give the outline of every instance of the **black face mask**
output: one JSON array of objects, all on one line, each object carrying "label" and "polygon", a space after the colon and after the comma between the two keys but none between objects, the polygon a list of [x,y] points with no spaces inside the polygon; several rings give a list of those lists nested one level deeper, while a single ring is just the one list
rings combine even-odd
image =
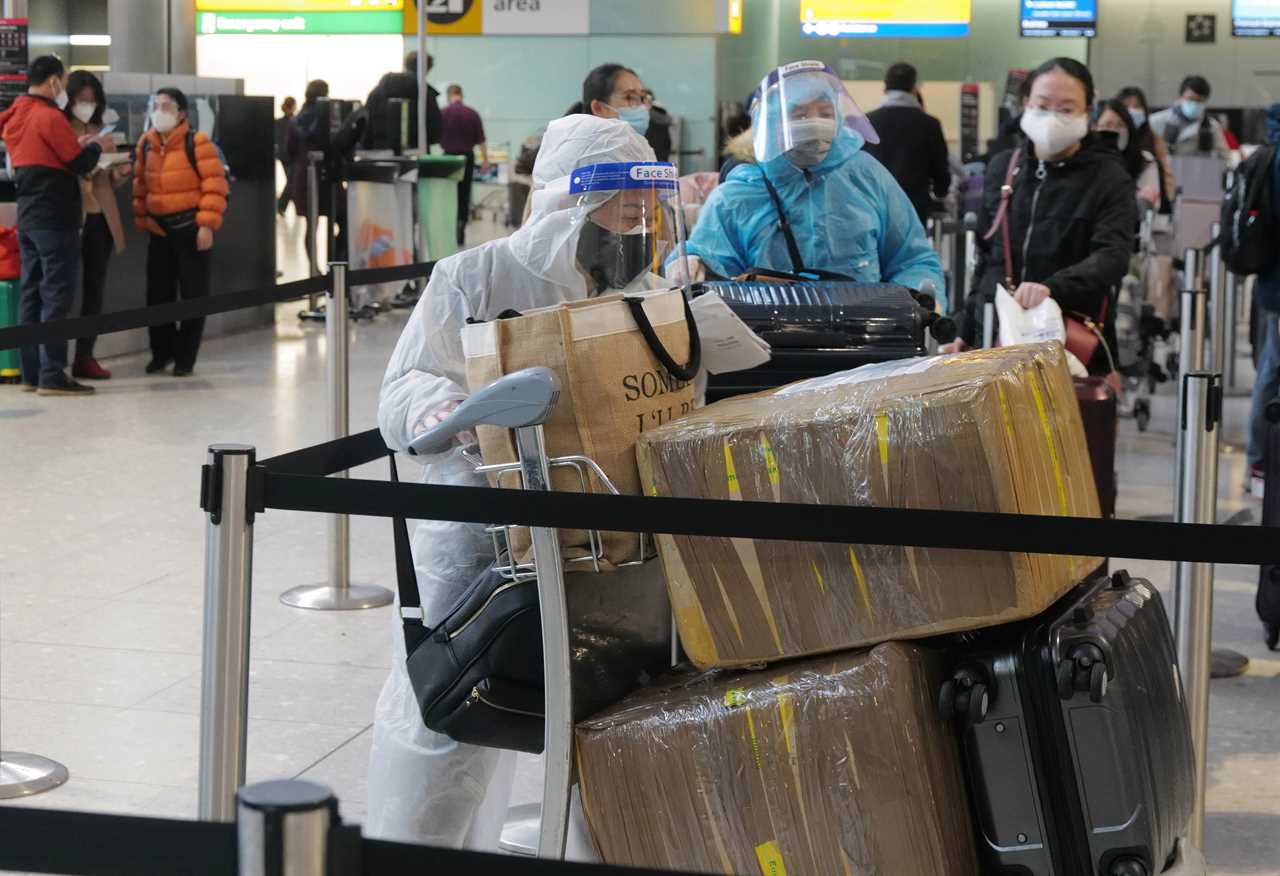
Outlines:
[{"label": "black face mask", "polygon": [[1119,141],[1119,132],[1111,130],[1099,130],[1094,131],[1100,141],[1114,149],[1120,152]]},{"label": "black face mask", "polygon": [[578,241],[577,258],[590,277],[595,288],[593,294],[599,294],[608,289],[623,289],[650,266],[649,235],[641,234],[621,234],[607,230],[588,220],[583,227]]}]

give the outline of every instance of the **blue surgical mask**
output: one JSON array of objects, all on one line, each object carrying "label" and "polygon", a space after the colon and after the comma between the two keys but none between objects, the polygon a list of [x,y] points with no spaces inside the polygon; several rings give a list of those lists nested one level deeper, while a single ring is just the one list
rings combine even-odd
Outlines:
[{"label": "blue surgical mask", "polygon": [[639,135],[644,136],[648,129],[650,121],[650,113],[648,107],[614,107],[620,119],[630,125]]},{"label": "blue surgical mask", "polygon": [[1189,120],[1195,120],[1200,118],[1204,108],[1204,104],[1200,101],[1184,99],[1180,101],[1181,114]]},{"label": "blue surgical mask", "polygon": [[1128,111],[1135,128],[1136,129],[1141,129],[1146,121],[1146,114],[1142,109],[1130,108]]}]

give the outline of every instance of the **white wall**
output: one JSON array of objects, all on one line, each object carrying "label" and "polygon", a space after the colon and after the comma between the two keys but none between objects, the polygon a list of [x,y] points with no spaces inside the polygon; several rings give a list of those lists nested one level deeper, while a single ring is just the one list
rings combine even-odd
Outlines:
[{"label": "white wall", "polygon": [[301,104],[306,83],[316,78],[329,82],[331,98],[364,100],[384,73],[402,68],[404,40],[398,35],[290,35],[286,36],[229,34],[197,36],[197,71],[200,76],[239,78],[244,80],[244,94],[275,96],[277,103],[286,95],[293,95]]}]

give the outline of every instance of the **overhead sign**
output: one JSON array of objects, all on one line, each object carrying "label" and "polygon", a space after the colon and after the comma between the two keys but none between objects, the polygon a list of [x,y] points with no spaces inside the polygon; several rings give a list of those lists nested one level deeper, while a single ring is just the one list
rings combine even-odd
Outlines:
[{"label": "overhead sign", "polygon": [[805,0],[800,4],[801,32],[805,37],[826,37],[937,38],[942,37],[963,38],[969,36],[972,8],[971,0],[881,0],[872,4],[861,0]]},{"label": "overhead sign", "polygon": [[[591,0],[425,0],[428,35],[519,35],[524,34],[565,35],[589,33]],[[404,34],[416,34],[418,9],[414,0],[406,0],[403,15]]]},{"label": "overhead sign", "polygon": [[29,61],[28,32],[28,20],[24,18],[0,19],[0,109],[7,108],[19,96],[26,93]]},{"label": "overhead sign", "polygon": [[1098,0],[1021,0],[1020,32],[1022,37],[1095,37],[1097,32]]},{"label": "overhead sign", "polygon": [[1232,0],[1232,35],[1238,37],[1265,37],[1280,36],[1280,3],[1275,0]]},{"label": "overhead sign", "polygon": [[199,35],[251,34],[258,35],[322,35],[345,34],[399,34],[401,30],[401,11],[363,12],[310,12],[302,13],[280,12],[203,12],[197,12],[197,26]]},{"label": "overhead sign", "polygon": [[336,12],[392,11],[398,12],[403,9],[405,4],[404,0],[196,0],[196,11],[234,12],[303,13]]}]

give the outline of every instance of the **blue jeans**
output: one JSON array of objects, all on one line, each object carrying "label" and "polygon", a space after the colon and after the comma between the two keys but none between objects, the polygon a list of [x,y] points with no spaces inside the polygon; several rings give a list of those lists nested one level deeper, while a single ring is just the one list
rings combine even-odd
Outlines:
[{"label": "blue jeans", "polygon": [[[22,263],[20,287],[21,293],[19,321],[23,325],[37,324],[67,318],[74,301],[80,262],[80,235],[78,229],[19,231],[18,236]],[[64,380],[67,361],[67,342],[62,339],[38,346],[25,347],[21,350],[23,381],[29,385],[51,385]]]},{"label": "blue jeans", "polygon": [[1264,340],[1264,346],[1258,360],[1257,373],[1251,399],[1250,418],[1250,435],[1247,455],[1250,466],[1263,466],[1267,441],[1268,423],[1263,414],[1264,406],[1280,394],[1280,312],[1259,309],[1259,318],[1262,322],[1261,335]]}]

